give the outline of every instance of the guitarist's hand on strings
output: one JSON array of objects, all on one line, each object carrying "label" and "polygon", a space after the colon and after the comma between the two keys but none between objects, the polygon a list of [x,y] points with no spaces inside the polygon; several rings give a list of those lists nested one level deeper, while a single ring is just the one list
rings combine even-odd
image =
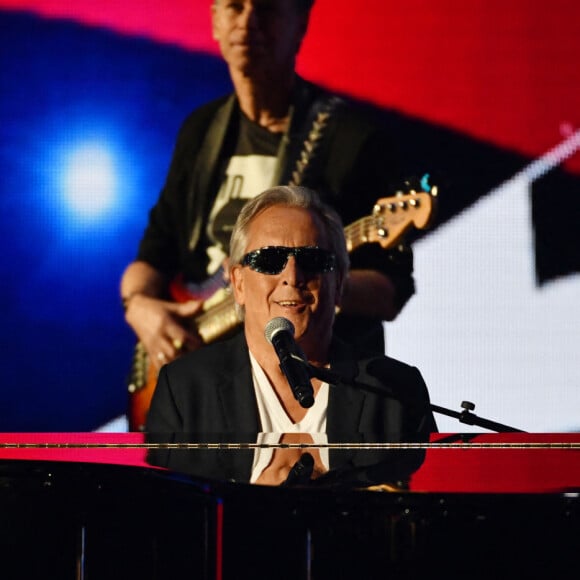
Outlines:
[{"label": "guitarist's hand on strings", "polygon": [[157,369],[174,359],[184,352],[197,349],[204,343],[195,330],[190,330],[186,327],[187,319],[195,315],[203,306],[203,300],[193,300],[183,303],[178,303],[159,299],[140,294],[132,297],[127,307],[125,317],[127,322],[133,329],[146,350],[150,360]]}]

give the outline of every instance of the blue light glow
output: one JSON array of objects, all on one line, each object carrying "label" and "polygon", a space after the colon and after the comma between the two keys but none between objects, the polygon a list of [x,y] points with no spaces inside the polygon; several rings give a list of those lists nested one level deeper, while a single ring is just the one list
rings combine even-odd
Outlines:
[{"label": "blue light glow", "polygon": [[112,152],[105,143],[93,142],[86,142],[71,148],[62,167],[62,191],[63,199],[69,211],[75,214],[78,219],[92,220],[103,217],[115,206],[118,193],[119,176],[116,161]]},{"label": "blue light glow", "polygon": [[[191,109],[231,90],[228,72],[217,57],[193,54],[177,48],[56,19],[47,19],[27,13],[2,11],[2,57],[0,101],[0,167],[0,228],[3,244],[0,295],[6,327],[14,330],[3,344],[3,387],[0,408],[0,426],[9,431],[88,431],[124,413],[127,402],[125,379],[130,365],[135,339],[124,319],[119,300],[119,279],[125,267],[134,257],[149,214],[162,188],[179,124]],[[31,345],[37,339],[43,344],[34,351],[34,364],[30,365]],[[22,368],[26,369],[26,385],[22,384]]]},{"label": "blue light glow", "polygon": [[48,222],[63,241],[74,242],[78,251],[79,236],[89,236],[85,240],[89,246],[97,245],[102,248],[108,234],[125,226],[133,207],[136,180],[139,173],[139,162],[128,147],[124,136],[127,129],[119,119],[102,111],[88,110],[79,112],[65,119],[59,112],[47,122],[50,127],[59,127],[53,138],[44,142],[44,175],[45,183],[43,205],[51,217]]}]

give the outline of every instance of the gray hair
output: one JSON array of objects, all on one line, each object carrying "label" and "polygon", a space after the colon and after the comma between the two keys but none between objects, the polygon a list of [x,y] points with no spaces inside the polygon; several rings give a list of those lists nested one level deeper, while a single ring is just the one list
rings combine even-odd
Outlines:
[{"label": "gray hair", "polygon": [[316,192],[309,188],[298,186],[278,186],[266,190],[246,203],[239,214],[233,229],[230,241],[230,265],[239,265],[246,252],[249,226],[253,219],[263,211],[270,207],[278,205],[305,209],[314,213],[320,220],[324,228],[323,232],[330,246],[329,250],[335,254],[338,278],[341,284],[345,282],[349,267],[349,259],[342,221],[336,211],[324,203]]}]

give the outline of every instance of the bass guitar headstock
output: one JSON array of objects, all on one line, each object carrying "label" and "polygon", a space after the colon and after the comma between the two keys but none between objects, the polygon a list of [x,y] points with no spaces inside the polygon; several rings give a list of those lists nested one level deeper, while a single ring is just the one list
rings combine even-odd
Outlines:
[{"label": "bass guitar headstock", "polygon": [[345,230],[348,250],[351,251],[363,243],[378,243],[384,248],[392,247],[398,243],[406,232],[412,227],[419,229],[424,229],[428,227],[433,218],[437,193],[437,187],[433,186],[429,192],[411,190],[406,193],[400,191],[393,196],[378,199],[373,208],[371,215],[361,219]]}]

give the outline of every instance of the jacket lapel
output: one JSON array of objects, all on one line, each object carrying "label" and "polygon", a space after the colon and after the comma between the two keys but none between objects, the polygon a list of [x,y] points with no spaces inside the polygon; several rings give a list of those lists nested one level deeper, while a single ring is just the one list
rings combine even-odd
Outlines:
[{"label": "jacket lapel", "polygon": [[256,433],[260,430],[260,426],[249,357],[248,349],[243,332],[239,333],[227,343],[228,348],[224,353],[231,364],[224,363],[224,370],[217,385],[218,395],[225,427],[225,432],[242,436],[251,434],[255,442]]},{"label": "jacket lapel", "polygon": [[[211,182],[214,178],[221,150],[225,140],[236,100],[233,94],[226,101],[216,112],[206,132],[196,160],[191,185],[190,198],[192,202],[190,213],[191,217],[205,215],[206,207],[213,198],[205,193],[210,191]],[[192,219],[193,227],[190,237],[189,243],[190,251],[194,248],[200,236],[203,220],[199,219]]]},{"label": "jacket lapel", "polygon": [[[224,422],[225,432],[253,436],[261,430],[253,384],[248,349],[243,332],[239,333],[226,343],[228,348],[224,350],[224,356],[231,364],[224,364],[224,368],[217,381],[218,397]],[[360,431],[360,420],[366,397],[366,393],[347,384],[359,374],[358,365],[349,346],[337,340],[332,342],[331,370],[344,378],[344,382],[330,386],[329,399],[327,414],[327,430],[330,437],[340,434],[354,435]]]},{"label": "jacket lapel", "polygon": [[331,441],[344,435],[351,436],[360,432],[360,420],[366,396],[364,392],[347,384],[358,376],[358,366],[352,350],[349,346],[336,339],[332,342],[331,353],[331,368],[334,373],[343,378],[342,382],[330,386],[329,399],[327,414],[327,431]]}]

